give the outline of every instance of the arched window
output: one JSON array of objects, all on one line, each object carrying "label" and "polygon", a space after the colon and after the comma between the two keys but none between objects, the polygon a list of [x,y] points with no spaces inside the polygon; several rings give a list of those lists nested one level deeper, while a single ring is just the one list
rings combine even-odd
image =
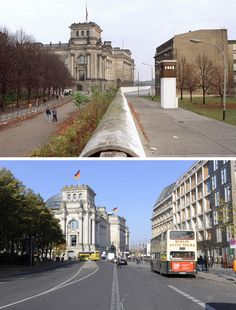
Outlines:
[{"label": "arched window", "polygon": [[73,198],[75,201],[76,197],[76,194],[73,194]]},{"label": "arched window", "polygon": [[82,198],[82,193],[79,193],[79,200],[83,199]]},{"label": "arched window", "polygon": [[67,197],[68,200],[72,199],[71,198],[71,194],[68,194]]},{"label": "arched window", "polygon": [[68,227],[73,230],[78,229],[78,221],[77,221],[73,219],[74,220],[72,220],[68,223]]},{"label": "arched window", "polygon": [[77,59],[77,64],[81,64],[82,65],[87,63],[86,56],[82,55],[80,55]]},{"label": "arched window", "polygon": [[81,31],[81,36],[84,36],[84,31]]},{"label": "arched window", "polygon": [[79,37],[79,31],[76,31],[76,36]]},{"label": "arched window", "polygon": [[88,37],[90,33],[89,34],[89,30],[88,31],[87,29],[86,34]]}]

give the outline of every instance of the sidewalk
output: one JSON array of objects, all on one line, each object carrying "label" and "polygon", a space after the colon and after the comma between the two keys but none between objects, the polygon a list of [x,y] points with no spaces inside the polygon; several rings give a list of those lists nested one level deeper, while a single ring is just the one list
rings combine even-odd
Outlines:
[{"label": "sidewalk", "polygon": [[160,103],[136,96],[126,95],[127,100],[131,108],[142,143],[147,157],[208,157],[231,157],[236,155],[236,126],[231,125],[202,116],[180,108],[176,109],[161,109]]},{"label": "sidewalk", "polygon": [[236,285],[236,277],[235,273],[231,268],[213,267],[209,269],[209,272],[205,271],[201,272],[198,272],[197,277],[206,279],[210,280],[227,284],[231,283]]}]

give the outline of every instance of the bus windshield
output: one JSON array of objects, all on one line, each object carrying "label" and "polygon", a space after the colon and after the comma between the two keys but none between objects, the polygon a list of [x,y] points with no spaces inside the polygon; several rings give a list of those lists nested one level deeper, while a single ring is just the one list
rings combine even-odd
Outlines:
[{"label": "bus windshield", "polygon": [[192,231],[170,231],[170,239],[173,240],[193,240],[195,239],[194,234],[194,232]]}]

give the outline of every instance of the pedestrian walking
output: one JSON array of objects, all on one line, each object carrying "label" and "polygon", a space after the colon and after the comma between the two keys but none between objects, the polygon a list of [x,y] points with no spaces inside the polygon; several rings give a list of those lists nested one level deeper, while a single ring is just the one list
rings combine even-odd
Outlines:
[{"label": "pedestrian walking", "polygon": [[117,268],[121,268],[121,264],[120,259],[118,256],[116,263],[117,264]]},{"label": "pedestrian walking", "polygon": [[208,271],[208,258],[205,254],[203,261],[204,259],[204,266],[206,271]]},{"label": "pedestrian walking", "polygon": [[203,259],[201,255],[200,256],[198,259],[198,269],[199,271],[203,271],[204,260]]},{"label": "pedestrian walking", "polygon": [[59,97],[58,93],[57,95],[56,93],[56,99],[58,102]]},{"label": "pedestrian walking", "polygon": [[53,121],[53,122],[57,122],[57,111],[55,107],[52,109]]},{"label": "pedestrian walking", "polygon": [[51,120],[51,109],[50,111],[49,107],[47,107],[46,112],[47,118],[49,123]]},{"label": "pedestrian walking", "polygon": [[36,98],[35,105],[37,107],[39,107],[39,98]]}]

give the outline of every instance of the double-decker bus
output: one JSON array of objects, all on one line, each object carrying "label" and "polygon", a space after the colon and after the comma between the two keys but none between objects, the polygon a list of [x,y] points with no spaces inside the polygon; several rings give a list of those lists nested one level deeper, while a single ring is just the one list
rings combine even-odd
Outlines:
[{"label": "double-decker bus", "polygon": [[157,271],[161,274],[177,274],[196,275],[197,269],[197,247],[196,232],[192,230],[169,230],[164,232],[151,240],[151,253],[150,266],[152,271]]}]

